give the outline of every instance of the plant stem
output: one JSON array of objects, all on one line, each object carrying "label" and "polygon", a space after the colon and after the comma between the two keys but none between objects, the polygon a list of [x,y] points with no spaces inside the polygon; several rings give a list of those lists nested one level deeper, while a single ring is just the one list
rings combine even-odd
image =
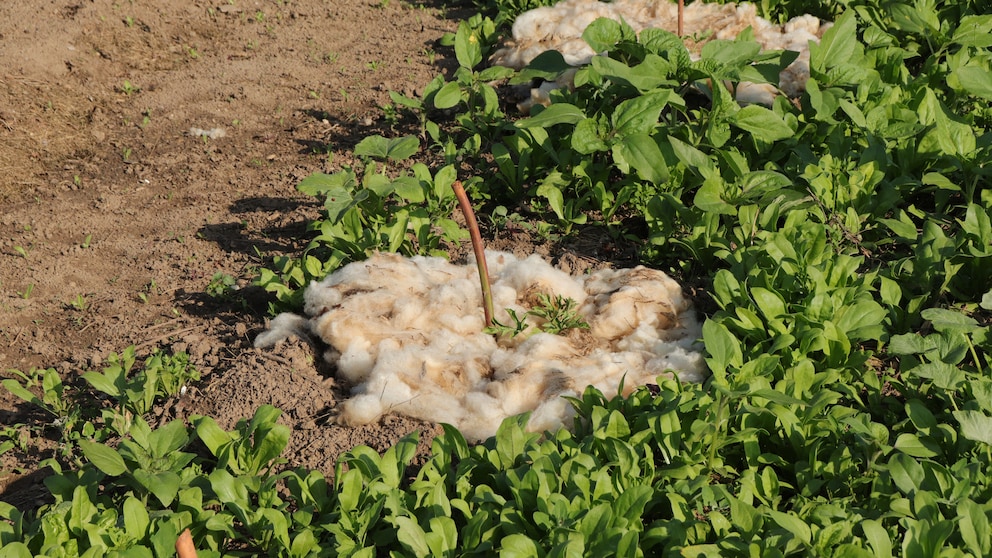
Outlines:
[{"label": "plant stem", "polygon": [[483,243],[473,209],[461,182],[456,180],[452,186],[469,230],[477,265],[482,292],[485,320],[485,327],[491,327],[493,323],[493,304],[491,288]]}]

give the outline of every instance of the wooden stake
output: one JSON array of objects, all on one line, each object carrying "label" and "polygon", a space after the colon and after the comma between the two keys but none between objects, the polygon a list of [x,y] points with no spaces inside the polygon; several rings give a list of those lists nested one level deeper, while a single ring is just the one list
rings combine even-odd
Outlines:
[{"label": "wooden stake", "polygon": [[677,29],[678,38],[682,38],[684,31],[683,25],[684,7],[684,0],[678,0]]},{"label": "wooden stake", "polygon": [[493,305],[491,287],[485,255],[484,247],[473,209],[461,182],[456,180],[452,186],[469,230],[477,265],[483,297],[485,322],[485,327],[492,327]]},{"label": "wooden stake", "polygon": [[181,534],[177,540],[175,545],[178,557],[179,558],[197,558],[197,554],[190,531],[187,527]]}]

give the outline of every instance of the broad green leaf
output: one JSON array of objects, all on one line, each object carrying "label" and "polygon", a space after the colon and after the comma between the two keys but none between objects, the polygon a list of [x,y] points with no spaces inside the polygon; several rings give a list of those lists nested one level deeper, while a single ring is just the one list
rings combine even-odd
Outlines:
[{"label": "broad green leaf", "polygon": [[471,28],[468,22],[463,21],[459,25],[459,27],[455,35],[455,54],[460,66],[470,70],[482,62],[482,51],[480,42],[478,37]]},{"label": "broad green leaf", "polygon": [[534,541],[525,535],[521,534],[512,534],[503,538],[500,542],[500,547],[499,554],[500,558],[536,558],[542,555]]},{"label": "broad green leaf", "polygon": [[596,52],[602,52],[608,50],[621,40],[623,34],[620,23],[614,20],[606,18],[598,18],[588,25],[582,34],[582,37],[591,48]]},{"label": "broad green leaf", "polygon": [[162,505],[166,507],[170,506],[178,493],[180,486],[180,479],[177,473],[169,471],[147,471],[144,469],[137,469],[132,473],[135,479],[147,490],[158,498]]},{"label": "broad green leaf", "polygon": [[433,103],[435,108],[441,110],[452,108],[462,101],[462,95],[460,86],[457,82],[453,81],[445,84],[433,97]]},{"label": "broad green leaf", "polygon": [[969,499],[965,499],[959,503],[957,508],[958,516],[958,523],[962,538],[972,553],[977,556],[988,556],[992,550],[992,531],[986,510],[988,505],[982,506]]},{"label": "broad green leaf", "polygon": [[922,439],[913,434],[907,433],[902,433],[897,438],[894,445],[896,449],[904,453],[913,457],[924,458],[936,457],[939,453],[939,447],[932,442],[928,443]]},{"label": "broad green leaf", "polygon": [[565,219],[564,208],[564,197],[560,189],[555,185],[546,183],[542,183],[536,190],[536,195],[543,197],[547,200],[549,205],[559,219]]},{"label": "broad green leaf", "polygon": [[622,139],[614,145],[612,151],[614,159],[621,171],[628,172],[631,168],[643,179],[655,184],[661,184],[668,180],[669,176],[667,164],[655,140],[647,134],[633,134]]},{"label": "broad green leaf", "polygon": [[886,309],[873,300],[861,300],[851,306],[844,306],[838,312],[834,320],[837,326],[851,339],[869,339],[876,338],[883,333],[882,325],[888,313]]},{"label": "broad green leaf", "polygon": [[343,171],[334,174],[314,173],[301,181],[297,186],[297,190],[302,193],[314,196],[322,196],[331,191],[350,191],[357,186],[354,174],[349,171]]},{"label": "broad green leaf", "polygon": [[979,411],[963,410],[953,412],[954,417],[959,423],[961,427],[960,432],[962,436],[970,440],[990,445],[992,445],[992,416],[987,415]]},{"label": "broad green leaf", "polygon": [[740,110],[729,119],[731,123],[755,136],[759,141],[772,142],[792,137],[794,133],[783,119],[769,109],[759,105],[748,105]]},{"label": "broad green leaf", "polygon": [[221,447],[232,440],[231,436],[218,425],[215,420],[210,417],[201,417],[192,421],[195,425],[195,431],[198,437],[207,447],[214,456],[217,457]]},{"label": "broad green leaf", "polygon": [[934,416],[924,403],[915,398],[908,401],[905,406],[906,413],[909,418],[917,429],[926,433],[931,429],[936,427],[938,423]]},{"label": "broad green leaf", "polygon": [[117,384],[114,379],[102,373],[91,371],[83,373],[82,377],[95,389],[103,393],[112,397],[118,397],[122,396],[120,388]]},{"label": "broad green leaf", "polygon": [[526,67],[518,72],[517,75],[510,80],[510,84],[519,84],[530,83],[535,79],[541,79],[545,81],[554,81],[564,72],[572,68],[565,60],[561,53],[555,50],[547,50],[531,60]]},{"label": "broad green leaf", "polygon": [[992,72],[981,67],[975,66],[964,66],[952,72],[950,78],[956,78],[961,87],[968,93],[988,100],[992,100]]},{"label": "broad green leaf", "polygon": [[758,308],[767,319],[771,320],[776,319],[786,314],[785,302],[782,297],[773,291],[760,287],[752,287],[751,294]]},{"label": "broad green leaf", "polygon": [[397,527],[397,538],[401,544],[419,558],[431,556],[431,551],[426,540],[426,534],[419,524],[414,520],[407,516],[399,516],[394,519]]},{"label": "broad green leaf", "polygon": [[740,343],[734,335],[724,325],[712,320],[707,320],[702,327],[704,346],[711,357],[706,360],[714,374],[720,378],[724,377],[728,367],[733,366],[738,367],[742,365],[743,357]]},{"label": "broad green leaf", "polygon": [[978,323],[975,319],[960,312],[956,311],[938,308],[931,308],[923,311],[921,315],[923,318],[930,321],[935,330],[942,332],[971,332],[978,328]]},{"label": "broad green leaf", "polygon": [[718,174],[714,164],[707,155],[698,149],[670,135],[668,139],[676,155],[683,164],[690,170],[698,173],[704,177],[709,177]]},{"label": "broad green leaf", "polygon": [[356,145],[353,152],[357,156],[364,156],[381,159],[402,160],[408,158],[417,152],[420,146],[419,139],[414,136],[407,136],[389,139],[379,135],[373,135],[365,138]]},{"label": "broad green leaf", "polygon": [[127,467],[123,459],[116,450],[103,444],[92,442],[88,440],[79,440],[78,444],[84,455],[92,464],[105,474],[109,476],[118,476],[127,472]]},{"label": "broad green leaf", "polygon": [[925,474],[921,465],[912,457],[902,453],[894,453],[890,458],[888,462],[888,468],[890,476],[900,491],[907,495],[911,495],[915,493],[919,490]]},{"label": "broad green leaf", "polygon": [[576,124],[571,137],[571,147],[577,152],[581,154],[590,154],[599,151],[606,151],[610,146],[602,139],[600,127],[596,119],[590,118],[584,118]]},{"label": "broad green leaf", "polygon": [[153,454],[157,457],[166,457],[184,447],[189,442],[188,432],[183,421],[175,420],[168,423],[149,433],[150,448]]},{"label": "broad green leaf", "polygon": [[874,552],[876,558],[892,558],[892,541],[889,534],[878,520],[867,519],[860,523],[860,527],[864,533],[867,541]]},{"label": "broad green leaf", "polygon": [[858,40],[856,34],[856,23],[854,10],[846,10],[834,23],[832,27],[825,32],[819,43],[813,41],[810,46],[810,66],[814,71],[823,72],[839,63],[850,60],[856,51],[855,46]]},{"label": "broad green leaf", "polygon": [[24,401],[32,404],[41,408],[45,408],[43,402],[36,396],[21,385],[17,380],[11,379],[7,379],[0,382],[1,385],[12,394],[18,397]]},{"label": "broad green leaf", "polygon": [[144,504],[138,499],[133,496],[128,496],[123,505],[123,513],[122,513],[125,529],[128,535],[135,540],[141,540],[147,535],[150,522],[149,515]]},{"label": "broad green leaf", "polygon": [[636,97],[620,103],[615,109],[611,118],[613,125],[613,131],[616,136],[622,138],[629,135],[638,134],[647,134],[654,129],[657,124],[661,112],[665,107],[672,94],[670,90],[665,89]]},{"label": "broad green leaf", "polygon": [[5,544],[0,547],[0,558],[33,558],[34,555],[27,545],[19,541],[15,541]]},{"label": "broad green leaf", "polygon": [[736,207],[724,200],[723,196],[726,186],[724,182],[717,177],[713,177],[704,181],[702,185],[697,191],[693,199],[693,205],[706,212],[727,215],[736,215]]},{"label": "broad green leaf", "polygon": [[992,46],[992,15],[969,15],[962,18],[958,24],[951,38],[951,42],[964,46],[983,48]]},{"label": "broad green leaf", "polygon": [[555,103],[541,111],[534,116],[518,120],[515,124],[516,127],[524,129],[538,127],[542,128],[564,123],[571,124],[575,124],[586,118],[582,110],[574,105],[566,103]]},{"label": "broad green leaf", "polygon": [[208,475],[211,488],[222,503],[232,503],[245,508],[251,505],[250,500],[249,493],[242,479],[234,476],[229,472],[221,469],[217,469]]},{"label": "broad green leaf", "polygon": [[806,545],[810,544],[812,537],[812,533],[810,528],[805,521],[794,515],[774,510],[769,510],[765,513],[777,524],[790,532]]}]

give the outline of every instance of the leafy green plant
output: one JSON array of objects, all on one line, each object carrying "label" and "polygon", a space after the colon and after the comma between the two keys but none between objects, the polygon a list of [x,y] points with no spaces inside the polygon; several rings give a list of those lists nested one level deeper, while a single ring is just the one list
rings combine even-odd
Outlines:
[{"label": "leafy green plant", "polygon": [[367,161],[361,176],[350,168],[334,174],[313,174],[298,185],[300,191],[323,199],[324,218],[311,224],[309,228],[317,233],[300,258],[274,258],[273,269],[261,269],[257,283],[274,294],[279,302],[292,304],[301,300],[303,287],[313,280],[319,280],[346,262],[363,259],[378,250],[407,254],[442,255],[443,242],[456,242],[464,238],[466,233],[449,217],[456,202],[451,186],[455,180],[455,168],[449,164],[433,174],[426,165],[416,163],[397,177],[391,177],[373,160],[404,161],[419,149],[419,140],[410,136],[391,140],[378,136],[370,136],[356,146],[355,153]]},{"label": "leafy green plant", "polygon": [[210,297],[218,299],[228,300],[232,298],[237,289],[237,283],[234,277],[223,272],[217,272],[212,277],[206,288],[206,292]]},{"label": "leafy green plant", "polygon": [[[589,325],[578,312],[576,300],[567,297],[542,293],[537,293],[537,304],[527,310],[521,316],[512,308],[505,309],[512,323],[504,324],[494,319],[492,326],[486,328],[486,332],[501,337],[513,337],[525,333],[529,330],[538,331],[559,335],[571,329],[588,329]],[[535,318],[538,324],[532,325],[527,318]]]}]

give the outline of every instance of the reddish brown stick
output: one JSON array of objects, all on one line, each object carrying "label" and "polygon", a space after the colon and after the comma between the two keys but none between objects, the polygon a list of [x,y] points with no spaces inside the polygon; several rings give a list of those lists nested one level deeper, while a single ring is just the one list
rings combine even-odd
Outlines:
[{"label": "reddish brown stick", "polygon": [[683,26],[684,0],[678,0],[677,26],[677,33],[680,38],[683,36],[684,29]]},{"label": "reddish brown stick", "polygon": [[485,321],[485,327],[491,327],[493,316],[493,302],[487,264],[482,240],[473,209],[461,182],[456,180],[452,186],[469,230],[478,269],[483,297]]},{"label": "reddish brown stick", "polygon": [[178,557],[179,558],[197,558],[197,554],[190,531],[187,527],[181,534],[177,540],[175,545]]}]

